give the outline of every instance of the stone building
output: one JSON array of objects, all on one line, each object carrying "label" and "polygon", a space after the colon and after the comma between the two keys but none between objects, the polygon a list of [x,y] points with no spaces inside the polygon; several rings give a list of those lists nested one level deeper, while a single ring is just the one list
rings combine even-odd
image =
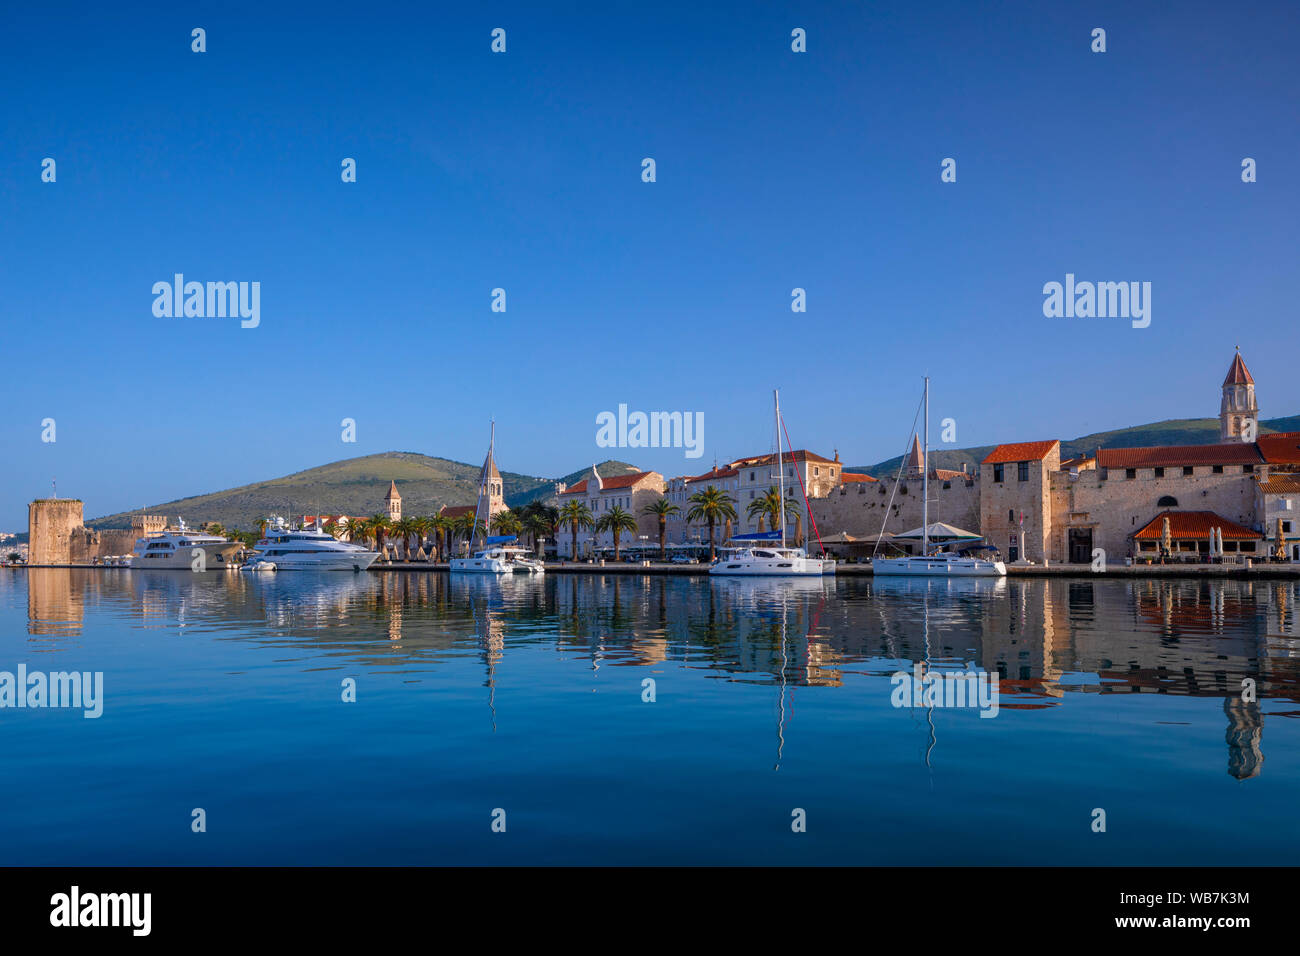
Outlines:
[{"label": "stone building", "polygon": [[[571,500],[585,503],[596,521],[616,507],[634,516],[637,523],[636,532],[620,532],[620,547],[639,543],[639,537],[644,536],[656,545],[658,541],[658,520],[655,516],[642,514],[644,507],[664,495],[665,481],[660,473],[652,471],[602,478],[593,464],[590,474],[570,487],[562,483],[557,486],[558,507],[562,510]],[[595,527],[577,530],[577,557],[589,556],[595,548],[613,548],[612,531],[596,532]],[[570,525],[562,522],[557,535],[556,548],[558,557],[575,558],[572,552],[574,541]]]},{"label": "stone building", "polygon": [[[700,475],[675,477],[668,481],[665,496],[681,510],[668,520],[667,539],[670,543],[708,544],[708,522],[687,520],[691,496],[709,487],[720,489],[731,498],[737,517],[729,529],[724,526],[715,526],[715,542],[722,545],[726,533],[740,534],[758,532],[760,522],[758,516],[750,517],[747,512],[751,503],[779,485],[782,476],[777,473],[777,454],[773,452],[736,459]],[[799,518],[787,518],[788,541],[792,544],[810,535],[803,509],[804,493],[811,502],[829,496],[840,484],[842,466],[837,453],[833,460],[801,448],[781,455],[786,497],[797,503]],[[762,528],[770,531],[769,521],[765,519]]]},{"label": "stone building", "polygon": [[1251,534],[1233,532],[1231,543],[1224,535],[1227,552],[1254,553],[1268,514],[1268,493],[1261,491],[1275,475],[1300,475],[1300,435],[1275,434],[1246,441],[1259,417],[1254,380],[1237,352],[1222,386],[1219,444],[1099,449],[1094,455],[1062,461],[1058,441],[1048,441],[999,445],[981,464],[979,531],[1010,560],[1089,563],[1098,549],[1111,561],[1152,553],[1150,527],[1157,516],[1170,515],[1198,543],[1195,550],[1208,554],[1210,528],[1246,528]]},{"label": "stone building", "polygon": [[1271,550],[1282,549],[1291,561],[1300,561],[1300,474],[1277,474],[1256,481],[1256,512],[1261,518],[1262,530]]}]

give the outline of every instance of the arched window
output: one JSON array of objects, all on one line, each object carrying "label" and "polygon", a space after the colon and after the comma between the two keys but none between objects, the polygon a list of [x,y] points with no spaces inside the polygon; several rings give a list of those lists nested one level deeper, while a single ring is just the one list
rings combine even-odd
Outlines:
[{"label": "arched window", "polygon": [[1162,496],[1157,503],[1157,508],[1174,508],[1178,507],[1178,502],[1176,498],[1172,496]]}]

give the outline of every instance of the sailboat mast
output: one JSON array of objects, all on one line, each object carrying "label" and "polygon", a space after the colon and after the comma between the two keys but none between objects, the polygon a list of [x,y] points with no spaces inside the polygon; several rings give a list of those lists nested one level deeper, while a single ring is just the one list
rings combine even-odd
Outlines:
[{"label": "sailboat mast", "polygon": [[[488,459],[483,468],[479,490],[480,500],[484,497],[489,480],[488,469],[488,462],[494,461],[495,423],[492,419],[490,429],[490,441]],[[486,547],[486,538],[491,534],[491,519],[490,496],[487,511],[484,542]]]},{"label": "sailboat mast", "polygon": [[785,500],[784,491],[782,447],[781,442],[781,422],[779,404],[779,390],[774,389],[774,402],[777,448],[779,490],[780,498],[778,513],[778,520],[780,528],[780,543],[783,550],[786,544],[784,514]]},{"label": "sailboat mast", "polygon": [[928,391],[929,385],[929,379],[927,375],[924,379],[924,437],[921,463],[923,471],[923,495],[922,556],[928,554],[928,447],[929,397]]}]

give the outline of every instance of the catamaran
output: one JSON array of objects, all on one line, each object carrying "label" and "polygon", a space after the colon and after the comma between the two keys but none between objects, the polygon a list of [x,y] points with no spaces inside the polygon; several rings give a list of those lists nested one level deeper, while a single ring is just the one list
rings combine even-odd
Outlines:
[{"label": "catamaran", "polygon": [[530,554],[528,550],[512,544],[518,540],[516,535],[492,536],[489,482],[500,479],[494,459],[495,426],[492,422],[489,449],[481,472],[475,514],[474,528],[470,536],[471,545],[477,534],[480,516],[485,511],[483,549],[466,557],[452,558],[449,563],[449,571],[488,574],[509,574],[513,573],[544,574],[544,563]]},{"label": "catamaran", "polygon": [[[780,509],[778,530],[734,535],[728,540],[733,543],[714,562],[708,571],[711,576],[820,576],[835,574],[835,560],[827,558],[809,558],[802,547],[786,547],[785,513]],[[781,441],[783,430],[779,404],[779,391],[773,390],[777,436],[777,466],[780,500],[785,503],[784,474]]]},{"label": "catamaran", "polygon": [[[1006,568],[1001,560],[980,558],[941,550],[931,553],[930,542],[938,526],[930,526],[928,507],[928,483],[930,470],[928,452],[929,376],[924,379],[923,401],[924,405],[924,445],[921,459],[922,481],[922,525],[919,531],[921,545],[920,554],[896,558],[873,558],[871,562],[874,575],[985,576],[1006,576]],[[978,539],[978,536],[962,533],[961,537]]]}]

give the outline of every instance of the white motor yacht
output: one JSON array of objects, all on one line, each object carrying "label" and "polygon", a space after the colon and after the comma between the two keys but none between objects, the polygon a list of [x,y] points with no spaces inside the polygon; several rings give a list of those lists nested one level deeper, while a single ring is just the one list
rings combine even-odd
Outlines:
[{"label": "white motor yacht", "polygon": [[[368,550],[362,545],[340,541],[318,528],[293,530],[288,528],[282,518],[276,518],[274,524],[256,544],[254,554],[247,567],[257,570],[325,570],[364,571],[380,557],[378,552]],[[270,564],[273,568],[263,568],[262,564]]]},{"label": "white motor yacht", "polygon": [[223,568],[243,546],[240,542],[209,534],[190,531],[182,519],[178,519],[178,527],[137,539],[127,566],[140,570],[213,570]]}]

